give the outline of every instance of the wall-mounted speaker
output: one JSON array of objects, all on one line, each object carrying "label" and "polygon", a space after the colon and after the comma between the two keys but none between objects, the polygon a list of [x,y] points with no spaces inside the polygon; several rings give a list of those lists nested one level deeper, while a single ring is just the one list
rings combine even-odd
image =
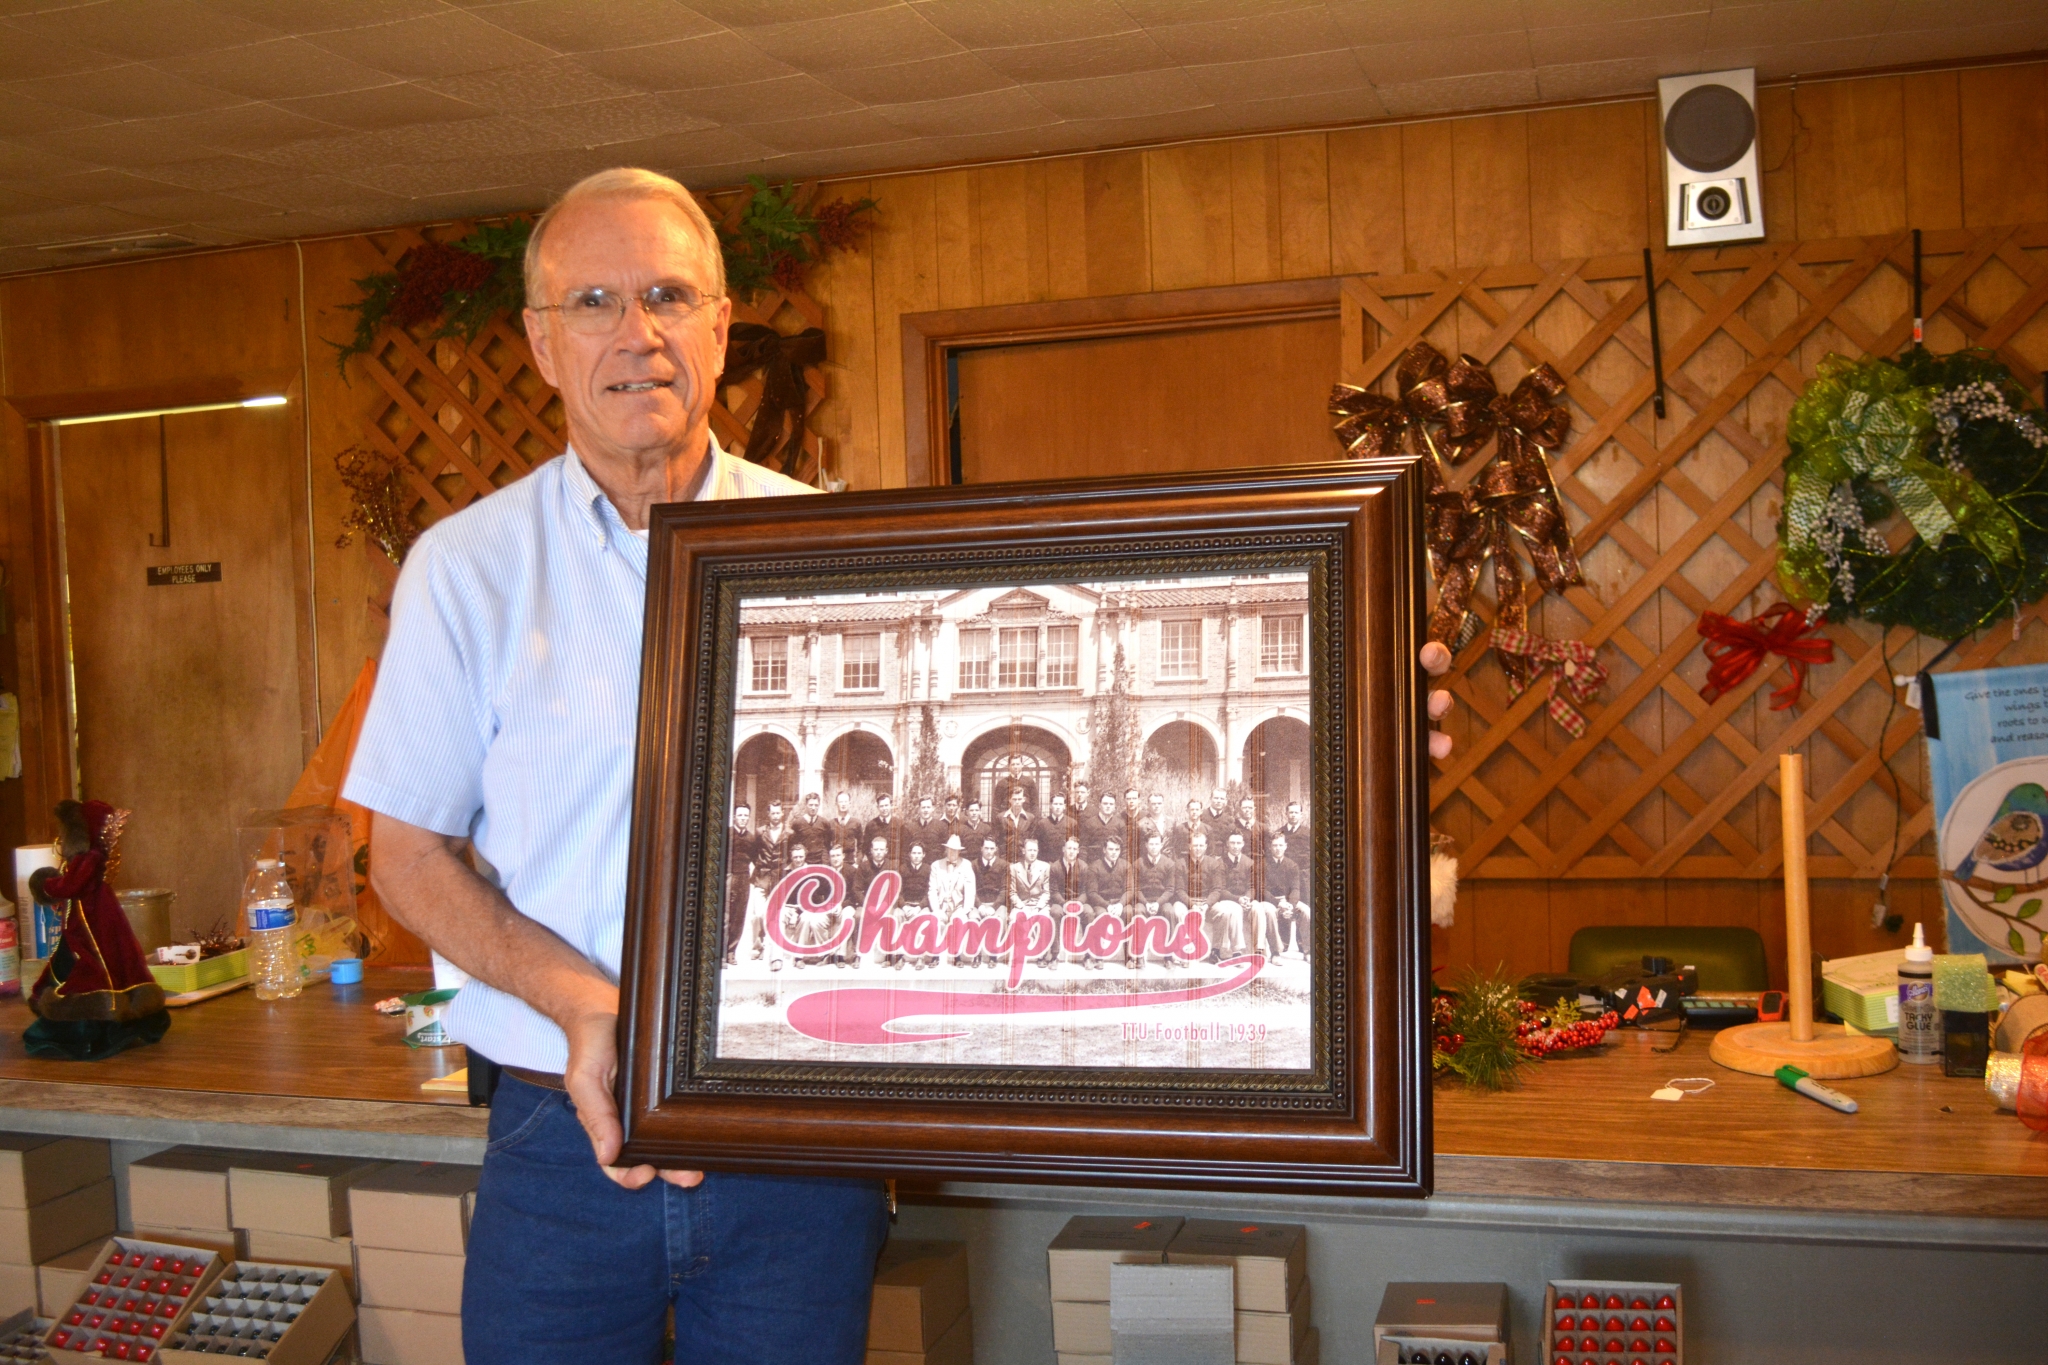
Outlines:
[{"label": "wall-mounted speaker", "polygon": [[1659,82],[1662,139],[1665,153],[1666,243],[1672,247],[1754,240],[1765,236],[1756,138],[1758,134],[1753,68],[1665,78]]}]

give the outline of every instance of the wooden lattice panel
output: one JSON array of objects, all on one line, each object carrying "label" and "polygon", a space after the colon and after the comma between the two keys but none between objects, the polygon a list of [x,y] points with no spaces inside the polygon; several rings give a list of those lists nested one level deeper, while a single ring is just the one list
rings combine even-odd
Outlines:
[{"label": "wooden lattice panel", "polygon": [[[1585,568],[1585,585],[1541,600],[1531,619],[1540,634],[1595,643],[1611,675],[1576,742],[1543,716],[1544,682],[1513,701],[1482,633],[1457,657],[1450,685],[1460,698],[1456,754],[1434,776],[1433,821],[1458,841],[1465,875],[1486,878],[1774,878],[1779,864],[1775,754],[1796,745],[1808,753],[1813,876],[1876,877],[1901,853],[1897,876],[1933,876],[1922,842],[1931,822],[1913,712],[1896,705],[1887,674],[1914,671],[1941,646],[1900,628],[1885,633],[1863,621],[1829,627],[1837,662],[1812,671],[1800,705],[1773,713],[1766,688],[1784,680],[1778,659],[1713,704],[1699,696],[1706,668],[1694,622],[1707,609],[1746,618],[1778,599],[1772,576],[1787,410],[1823,354],[1895,354],[1911,339],[1911,235],[1660,254],[1656,260],[1668,416],[1655,418],[1645,285],[1639,255],[1347,280],[1345,287],[1343,381],[1390,394],[1397,359],[1417,339],[1487,362],[1504,393],[1535,363],[1548,361],[1566,378],[1574,432],[1552,463]],[[2034,389],[2048,355],[2048,226],[1925,233],[1923,274],[1928,346],[1940,352],[1972,345],[1991,347]],[[1946,668],[2048,659],[2048,624],[2038,606],[1962,645]],[[1490,620],[1491,597],[1474,604]]]},{"label": "wooden lattice panel", "polygon": [[[415,497],[407,513],[420,529],[519,478],[564,449],[564,418],[558,395],[539,377],[520,320],[501,316],[471,343],[386,326],[370,353],[351,361],[351,372],[374,383],[383,400],[361,430],[365,443],[395,463]],[[748,301],[734,300],[733,319],[766,324],[786,333],[823,323],[823,307],[804,294],[768,288]],[[710,415],[715,435],[728,450],[743,449],[760,401],[761,381],[757,376],[721,391]],[[374,243],[390,267],[428,235],[411,227],[379,235]],[[804,457],[791,475],[813,483],[827,455],[823,438],[807,432]],[[808,410],[816,408],[828,392],[822,371],[808,371]],[[471,223],[433,229],[433,238],[453,243],[473,230]],[[728,220],[744,205],[741,199],[723,210]]]}]

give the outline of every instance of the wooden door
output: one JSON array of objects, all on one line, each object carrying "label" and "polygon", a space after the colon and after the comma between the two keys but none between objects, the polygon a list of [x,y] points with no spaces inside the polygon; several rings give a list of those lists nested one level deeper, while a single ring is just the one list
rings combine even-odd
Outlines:
[{"label": "wooden door", "polygon": [[1124,335],[1074,338],[964,350],[957,355],[961,477],[967,483],[1231,468],[1335,459],[1342,455],[1327,415],[1329,393],[1337,377],[1340,353],[1339,320],[1332,315]]},{"label": "wooden door", "polygon": [[[80,773],[84,795],[130,809],[117,885],[169,887],[177,894],[172,930],[181,936],[236,918],[241,877],[234,834],[249,810],[282,806],[306,758],[299,643],[303,603],[293,558],[304,551],[294,530],[293,499],[305,499],[303,455],[293,448],[294,424],[286,409],[236,409],[65,427],[58,450],[64,559],[67,570]],[[217,564],[219,579],[151,585],[152,567]]]}]

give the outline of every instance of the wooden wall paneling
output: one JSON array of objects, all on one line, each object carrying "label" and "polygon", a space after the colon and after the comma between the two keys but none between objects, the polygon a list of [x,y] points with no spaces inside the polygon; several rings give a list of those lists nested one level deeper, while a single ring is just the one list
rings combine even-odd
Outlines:
[{"label": "wooden wall paneling", "polygon": [[1532,257],[1528,117],[1522,113],[1451,121],[1456,262],[1462,265],[1527,260]]},{"label": "wooden wall paneling", "polygon": [[981,257],[981,304],[1004,304],[1043,300],[1050,297],[1047,275],[1047,230],[1044,162],[984,167],[976,170],[980,232],[977,247]]},{"label": "wooden wall paneling", "polygon": [[[1907,225],[1925,230],[1963,227],[1959,72],[1945,71],[1907,74],[1901,78],[1905,175],[1905,214]],[[1876,230],[1894,225],[1883,223]]]},{"label": "wooden wall paneling", "polygon": [[[827,338],[827,367],[835,377],[829,396],[812,414],[817,430],[830,444],[829,470],[855,488],[883,487],[883,461],[879,430],[879,387],[875,381],[877,358],[874,255],[866,246],[828,256],[812,273],[807,289],[823,308]],[[835,183],[833,195],[857,201],[876,193],[868,182]]]},{"label": "wooden wall paneling", "polygon": [[1143,154],[1151,283],[1154,291],[1225,285],[1234,282],[1233,154],[1236,143],[1204,143],[1152,150]]},{"label": "wooden wall paneling", "polygon": [[1793,111],[1800,133],[1801,174],[1796,185],[1796,208],[1799,236],[1810,239],[1879,233],[1907,220],[1905,112],[1901,77],[1807,84],[1793,91]]},{"label": "wooden wall paneling", "polygon": [[1081,222],[1086,239],[1086,293],[1099,296],[1142,292],[1159,287],[1153,282],[1150,265],[1149,195],[1146,188],[1147,156],[1139,152],[1090,155],[1081,160],[1084,211]]},{"label": "wooden wall paneling", "polygon": [[893,453],[905,449],[902,356],[899,325],[900,315],[939,307],[936,191],[933,176],[910,176],[881,181],[875,194],[879,204],[869,238],[874,267],[875,346],[879,444],[885,454],[881,471],[883,486],[901,486],[906,474]]},{"label": "wooden wall paneling", "polygon": [[1456,228],[1454,158],[1454,120],[1403,125],[1399,128],[1401,155],[1403,269],[1448,268],[1460,263]]},{"label": "wooden wall paneling", "polygon": [[[1775,242],[1797,241],[1801,234],[1797,218],[1797,166],[1800,141],[1792,92],[1784,86],[1771,86],[1757,91],[1759,162],[1766,241]],[[1661,227],[1654,243],[1662,246],[1665,241]]]},{"label": "wooden wall paneling", "polygon": [[2048,145],[2048,62],[2012,66],[1979,68],[1958,73],[1964,226],[1977,227],[2048,220],[2048,177],[2041,174],[2042,148]]},{"label": "wooden wall paneling", "polygon": [[1654,240],[1645,235],[1645,222],[1652,190],[1646,175],[1644,105],[1632,102],[1533,112],[1527,118],[1531,255],[1541,261],[1638,249]]},{"label": "wooden wall paneling", "polygon": [[1228,143],[1230,173],[1229,190],[1232,252],[1232,281],[1238,283],[1251,283],[1282,277],[1281,221],[1282,195],[1277,141],[1273,139],[1245,139]]},{"label": "wooden wall paneling", "polygon": [[1069,299],[1087,296],[1091,292],[1089,284],[1087,210],[1087,159],[1071,156],[1041,163],[1044,173],[1047,231],[1046,249],[1048,298]]},{"label": "wooden wall paneling", "polygon": [[1280,277],[1292,279],[1331,275],[1331,219],[1327,137],[1321,133],[1275,138],[1280,215]]},{"label": "wooden wall paneling", "polygon": [[980,218],[980,183],[978,174],[970,169],[938,173],[931,177],[935,203],[934,230],[939,306],[943,308],[977,307],[983,304],[981,266],[988,255],[982,236]]},{"label": "wooden wall paneling", "polygon": [[1329,133],[1326,138],[1329,252],[1332,272],[1342,275],[1399,273],[1414,266],[1405,253],[1407,231],[1405,204],[1404,145],[1408,130],[1399,126],[1377,126]]}]

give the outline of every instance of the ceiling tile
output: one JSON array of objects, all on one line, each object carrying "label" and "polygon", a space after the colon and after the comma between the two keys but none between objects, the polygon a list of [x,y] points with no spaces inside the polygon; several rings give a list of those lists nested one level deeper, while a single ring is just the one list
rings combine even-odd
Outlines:
[{"label": "ceiling tile", "polygon": [[928,137],[981,134],[1041,127],[1061,121],[1020,87],[1014,87],[961,97],[873,107],[872,112],[906,132]]},{"label": "ceiling tile", "polygon": [[1353,52],[1349,50],[1187,67],[1186,76],[1208,97],[1219,102],[1254,102],[1292,96],[1353,92],[1369,99],[1371,88]]},{"label": "ceiling tile", "polygon": [[1811,0],[1801,3],[1718,5],[1710,17],[1706,46],[1711,48],[1803,42],[1879,33],[1885,29],[1886,13],[1875,12],[1865,0]]},{"label": "ceiling tile", "polygon": [[121,170],[102,168],[75,174],[48,178],[38,183],[38,193],[50,199],[67,204],[107,203],[119,200],[141,199],[186,193],[183,189]]},{"label": "ceiling tile", "polygon": [[666,97],[647,94],[637,94],[623,98],[572,105],[547,111],[541,119],[550,130],[575,145],[588,148],[675,132],[686,132],[714,126],[716,122],[679,111]]},{"label": "ceiling tile", "polygon": [[[1671,17],[1692,14],[1702,14],[1724,6],[1727,0],[1522,0],[1522,23],[1531,29]],[[1873,0],[1855,0],[1868,10]],[[1813,0],[1795,0],[1801,8]],[[1876,0],[1880,5],[1888,5],[1892,0]]]},{"label": "ceiling tile", "polygon": [[166,127],[163,121],[153,120],[124,123],[98,123],[90,126],[22,136],[19,141],[44,151],[92,165],[146,170],[157,164],[208,155],[210,151],[177,129]]},{"label": "ceiling tile", "polygon": [[820,73],[818,79],[843,94],[866,105],[894,104],[914,100],[936,101],[980,94],[1016,86],[1014,81],[993,71],[971,54],[963,52],[911,62]]},{"label": "ceiling tile", "polygon": [[597,149],[588,164],[589,171],[615,165],[637,165],[659,169],[672,174],[685,168],[715,163],[732,163],[761,160],[773,154],[770,148],[731,128],[714,127],[691,131],[673,132],[608,144]]},{"label": "ceiling tile", "polygon": [[1025,88],[1049,110],[1065,119],[1102,119],[1148,116],[1201,108],[1210,103],[1184,72],[1176,69],[1110,77],[1032,84]]},{"label": "ceiling tile", "polygon": [[1537,102],[1538,94],[1534,70],[1483,73],[1401,84],[1381,85],[1377,90],[1390,115],[1398,117],[1515,106]]},{"label": "ceiling tile", "polygon": [[1888,30],[1895,32],[1917,31],[2023,21],[2041,17],[2041,0],[1896,0],[1890,7]]},{"label": "ceiling tile", "polygon": [[198,85],[142,64],[132,63],[90,72],[9,83],[6,89],[61,106],[118,120],[172,115],[225,107],[241,102],[240,97]]},{"label": "ceiling tile", "polygon": [[1524,28],[1523,0],[1325,0],[1325,8],[1350,43],[1362,47],[1518,31]]},{"label": "ceiling tile", "polygon": [[344,179],[387,195],[408,199],[418,199],[474,190],[497,189],[529,183],[537,174],[533,157],[479,157],[453,161],[443,160],[390,164],[353,170]]},{"label": "ceiling tile", "polygon": [[77,45],[40,37],[9,22],[0,25],[0,81],[62,75],[120,65],[120,58]]},{"label": "ceiling tile", "polygon": [[813,73],[901,62],[963,52],[963,46],[931,25],[906,5],[864,14],[748,29],[744,37],[772,57]]},{"label": "ceiling tile", "polygon": [[390,75],[355,63],[298,38],[281,38],[234,48],[151,61],[152,65],[186,80],[253,99],[280,99],[336,93],[390,83]]},{"label": "ceiling tile", "polygon": [[164,133],[181,136],[196,144],[221,151],[261,153],[302,140],[331,136],[335,127],[264,103],[251,103],[159,121]]},{"label": "ceiling tile", "polygon": [[1531,64],[1526,33],[1514,32],[1492,35],[1434,39],[1361,48],[1356,51],[1361,65],[1375,85],[1410,84],[1445,78],[1530,68]]},{"label": "ceiling tile", "polygon": [[901,130],[866,109],[833,115],[742,125],[745,135],[776,152],[809,152],[823,149],[908,142],[907,137]]},{"label": "ceiling tile", "polygon": [[721,26],[675,0],[517,0],[513,3],[478,6],[471,11],[485,21],[559,52],[572,53],[611,48],[626,48],[699,36],[721,31]]},{"label": "ceiling tile", "polygon": [[485,110],[518,115],[549,108],[641,93],[634,87],[591,72],[579,58],[557,57],[547,61],[416,82],[422,87]]},{"label": "ceiling tile", "polygon": [[775,79],[712,89],[675,91],[662,96],[677,108],[696,116],[730,124],[747,124],[854,112],[862,106],[809,75],[795,75]]},{"label": "ceiling tile", "polygon": [[276,164],[238,156],[216,156],[163,162],[149,167],[150,178],[192,190],[214,192],[231,190],[281,178],[287,173]]},{"label": "ceiling tile", "polygon": [[278,31],[262,24],[202,7],[191,0],[104,0],[99,4],[23,15],[9,21],[13,27],[52,41],[70,43],[141,62],[254,43],[279,36]]},{"label": "ceiling tile", "polygon": [[57,149],[8,140],[0,142],[0,181],[30,181],[42,177],[53,177],[90,169],[93,163],[63,153]]},{"label": "ceiling tile", "polygon": [[1376,92],[1361,83],[1356,89],[1293,94],[1252,101],[1219,103],[1219,108],[1235,128],[1250,132],[1356,122],[1385,117],[1387,113]]},{"label": "ceiling tile", "polygon": [[1528,49],[1531,63],[1543,65],[1698,52],[1709,46],[1707,39],[1710,15],[1703,13],[1644,20],[1615,21],[1571,27],[1531,29],[1528,33]]},{"label": "ceiling tile", "polygon": [[230,196],[200,192],[178,191],[168,195],[113,202],[110,206],[120,210],[147,215],[154,221],[175,229],[213,220],[243,216],[262,209],[263,205]]},{"label": "ceiling tile", "polygon": [[1637,57],[1542,66],[1536,69],[1540,98],[1545,101],[1606,98],[1616,95],[1654,93],[1657,80],[1664,75],[1681,74],[1698,67],[1699,53],[1661,57]]},{"label": "ceiling tile", "polygon": [[102,116],[52,104],[4,89],[0,89],[0,128],[9,136],[18,136],[107,124],[111,122]]},{"label": "ceiling tile", "polygon": [[1057,81],[1167,69],[1175,64],[1144,32],[1132,32],[1105,37],[1014,47],[977,49],[975,55],[996,71],[1022,82]]},{"label": "ceiling tile", "polygon": [[277,107],[344,128],[369,130],[454,121],[482,116],[484,109],[408,82],[396,82],[362,90],[274,102]]},{"label": "ceiling tile", "polygon": [[736,28],[744,28],[870,12],[886,9],[904,7],[904,0],[689,0],[690,8],[716,22]]},{"label": "ceiling tile", "polygon": [[195,0],[201,7],[261,24],[280,33],[301,34],[386,23],[443,12],[443,0],[347,0],[347,4],[336,4],[323,0]]},{"label": "ceiling tile", "polygon": [[66,207],[59,201],[39,196],[0,182],[0,224],[8,217],[48,212]]},{"label": "ceiling tile", "polygon": [[720,32],[705,37],[634,48],[585,54],[578,60],[591,72],[634,88],[655,93],[745,84],[798,74],[796,68],[773,58],[734,33]]},{"label": "ceiling tile", "polygon": [[1321,0],[1119,0],[1120,7],[1132,20],[1149,29],[1165,26],[1192,24],[1223,20],[1277,18],[1291,13],[1310,10],[1325,11]]},{"label": "ceiling tile", "polygon": [[[148,229],[156,226],[148,217],[99,205],[70,205],[39,212],[12,216],[0,221],[0,241],[16,245],[41,245]],[[47,266],[51,263],[45,258],[37,264]]]},{"label": "ceiling tile", "polygon": [[323,48],[363,64],[406,78],[434,78],[542,61],[554,54],[548,48],[500,29],[466,12],[449,10],[393,23],[310,34],[308,39]]},{"label": "ceiling tile", "polygon": [[1086,148],[1111,148],[1190,138],[1227,135],[1237,131],[1222,108],[1213,105],[1174,113],[1150,113],[1127,117],[1072,121],[1059,129],[1079,136],[1078,146]]},{"label": "ceiling tile", "polygon": [[427,221],[499,217],[535,211],[544,205],[549,197],[544,188],[527,184],[522,184],[424,197],[410,202],[409,211]]},{"label": "ceiling tile", "polygon": [[1845,70],[1868,64],[1873,44],[1879,40],[1870,36],[1773,47],[1739,46],[1702,52],[1687,66],[1692,71],[1754,68],[1759,80],[1784,79],[1802,75]]},{"label": "ceiling tile", "polygon": [[383,200],[389,209],[398,209],[400,197],[387,195],[351,180],[331,175],[310,175],[247,187],[238,191],[236,197],[257,205],[288,209],[318,211],[337,206],[361,205],[367,201]]},{"label": "ceiling tile", "polygon": [[914,9],[937,28],[970,48],[1028,46],[1055,42],[1082,41],[1131,32],[1141,26],[1116,0],[1040,0],[1036,3],[990,3],[986,0],[911,0]]},{"label": "ceiling tile", "polygon": [[202,231],[221,234],[233,242],[277,242],[310,236],[360,230],[365,224],[348,222],[344,217],[295,209],[263,209],[240,218],[216,220],[200,226]]},{"label": "ceiling tile", "polygon": [[1347,45],[1336,27],[1318,7],[1280,14],[1147,28],[1148,35],[1170,59],[1185,66],[1332,51]]},{"label": "ceiling tile", "polygon": [[2031,19],[1918,32],[1883,35],[1874,38],[1857,64],[1887,65],[2048,50],[2048,14],[2038,13]]}]

